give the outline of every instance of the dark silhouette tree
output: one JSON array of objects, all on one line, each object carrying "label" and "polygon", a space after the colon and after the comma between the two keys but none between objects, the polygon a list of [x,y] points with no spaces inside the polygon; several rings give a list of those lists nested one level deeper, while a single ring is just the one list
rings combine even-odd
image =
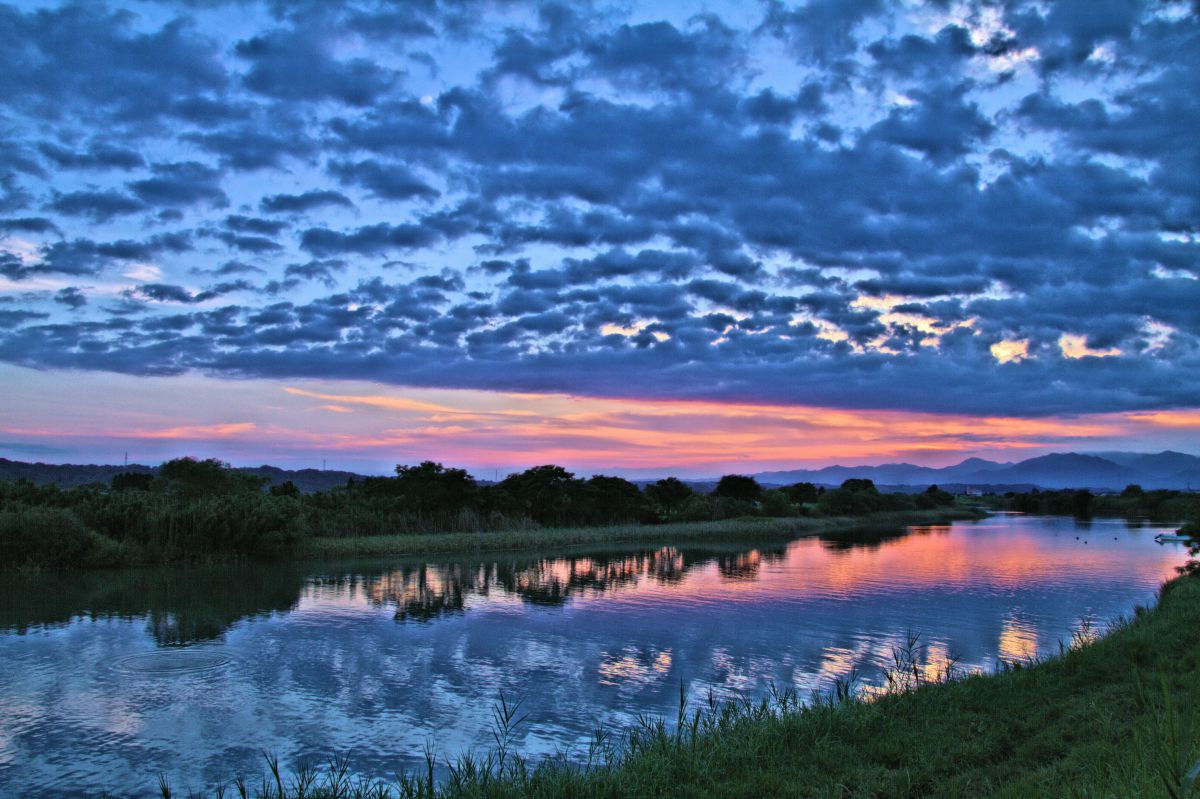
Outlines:
[{"label": "dark silhouette tree", "polygon": [[782,489],[792,503],[809,503],[816,502],[819,496],[819,492],[817,486],[810,482],[799,482]]},{"label": "dark silhouette tree", "polygon": [[660,480],[646,487],[645,492],[648,499],[658,507],[661,515],[667,519],[675,517],[694,493],[691,487],[677,478],[669,477]]},{"label": "dark silhouette tree", "polygon": [[649,520],[652,516],[648,501],[635,484],[622,478],[613,476],[595,475],[588,480],[583,493],[587,507],[582,509],[589,520],[594,523],[616,523]]},{"label": "dark silhouette tree", "polygon": [[268,491],[271,496],[282,497],[290,497],[297,498],[301,496],[301,490],[290,480],[279,484],[271,486]]},{"label": "dark silhouette tree", "polygon": [[719,481],[714,492],[717,496],[741,501],[752,502],[759,500],[763,492],[761,485],[752,477],[741,475],[725,475]]},{"label": "dark silhouette tree", "polygon": [[154,474],[147,472],[124,472],[114,476],[111,482],[111,490],[118,491],[141,490],[144,491],[151,489],[154,479]]},{"label": "dark silhouette tree", "polygon": [[160,486],[169,491],[189,496],[214,496],[261,491],[266,479],[237,471],[222,461],[213,458],[200,460],[188,456],[167,461],[160,466],[156,475],[155,486]]},{"label": "dark silhouette tree", "polygon": [[582,481],[574,480],[574,474],[557,465],[544,465],[531,468],[523,472],[506,477],[498,487],[513,500],[520,511],[542,524],[559,524],[568,522]]},{"label": "dark silhouette tree", "polygon": [[397,475],[394,479],[394,493],[403,499],[407,507],[419,514],[453,514],[474,503],[478,488],[474,479],[463,469],[449,468],[432,461],[425,461],[415,466],[398,465],[395,470]]}]

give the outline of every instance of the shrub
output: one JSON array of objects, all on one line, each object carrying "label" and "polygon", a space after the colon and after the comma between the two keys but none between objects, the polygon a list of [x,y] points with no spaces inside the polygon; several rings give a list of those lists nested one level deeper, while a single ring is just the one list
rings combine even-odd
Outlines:
[{"label": "shrub", "polygon": [[33,507],[22,505],[14,505],[0,512],[0,562],[17,565],[31,564],[55,566],[79,564],[92,544],[89,532],[76,514],[68,510],[54,507]]}]

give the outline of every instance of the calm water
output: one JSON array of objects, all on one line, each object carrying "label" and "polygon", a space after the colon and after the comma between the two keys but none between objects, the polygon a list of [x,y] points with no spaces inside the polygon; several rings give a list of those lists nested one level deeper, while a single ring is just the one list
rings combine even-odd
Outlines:
[{"label": "calm water", "polygon": [[348,751],[358,772],[381,776],[418,763],[427,744],[444,756],[491,744],[490,709],[500,695],[521,700],[528,719],[517,729],[517,747],[525,753],[581,752],[597,723],[620,730],[645,712],[674,717],[681,681],[692,697],[757,695],[774,685],[818,690],[851,673],[870,686],[909,630],[923,633],[925,661],[934,670],[954,656],[963,667],[989,669],[998,661],[1055,652],[1087,618],[1103,622],[1153,600],[1156,588],[1187,557],[1183,546],[1152,541],[1161,526],[1132,527],[1121,521],[999,516],[981,522],[909,529],[905,535],[692,547],[635,548],[554,556],[147,571],[43,578],[0,588],[0,795],[154,794],[156,774],[165,772],[176,789],[201,789],[240,773],[259,775],[265,748],[289,767]]}]

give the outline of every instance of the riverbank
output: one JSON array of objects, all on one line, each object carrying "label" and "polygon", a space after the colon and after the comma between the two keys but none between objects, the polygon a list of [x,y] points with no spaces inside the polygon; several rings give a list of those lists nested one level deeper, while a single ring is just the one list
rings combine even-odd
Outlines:
[{"label": "riverbank", "polygon": [[641,728],[589,768],[551,763],[534,766],[509,753],[458,760],[453,777],[434,788],[427,774],[415,775],[391,786],[366,786],[329,775],[314,775],[309,786],[289,788],[286,774],[258,796],[363,797],[620,797],[643,796],[730,797],[796,796],[809,797],[1087,797],[1168,796],[1186,799],[1200,793],[1193,777],[1200,754],[1200,636],[1200,579],[1179,577],[1163,587],[1158,605],[1117,623],[1106,637],[1063,642],[1061,655],[1035,664],[1010,664],[996,673],[945,681],[917,670],[901,656],[896,665],[897,692],[867,701],[843,693],[803,707],[789,694],[759,703],[717,708]]},{"label": "riverbank", "polygon": [[885,512],[851,517],[744,517],[717,521],[573,528],[535,528],[526,530],[497,532],[459,532],[310,539],[294,550],[297,558],[330,559],[455,554],[500,551],[544,550],[550,548],[639,543],[679,543],[711,541],[733,536],[784,539],[861,530],[896,529],[912,525],[931,525],[986,517],[986,512],[969,507]]}]

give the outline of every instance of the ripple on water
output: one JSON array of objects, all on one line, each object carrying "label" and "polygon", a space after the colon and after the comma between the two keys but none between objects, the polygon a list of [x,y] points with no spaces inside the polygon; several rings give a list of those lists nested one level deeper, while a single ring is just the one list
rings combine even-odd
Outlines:
[{"label": "ripple on water", "polygon": [[204,649],[206,650],[159,650],[141,653],[125,657],[116,661],[115,666],[120,671],[132,673],[163,675],[190,673],[220,668],[231,662],[231,657],[222,650]]}]

